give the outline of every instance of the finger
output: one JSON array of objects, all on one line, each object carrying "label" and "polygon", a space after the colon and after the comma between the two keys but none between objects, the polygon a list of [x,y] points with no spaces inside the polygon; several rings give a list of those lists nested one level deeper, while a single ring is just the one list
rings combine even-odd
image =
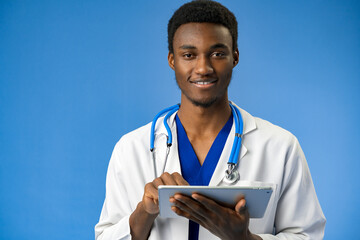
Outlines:
[{"label": "finger", "polygon": [[173,177],[168,172],[164,172],[166,173],[163,173],[160,177],[162,181],[164,184],[165,185],[177,185],[177,184]]},{"label": "finger", "polygon": [[155,179],[154,179],[152,183],[157,190],[158,188],[158,186],[163,185],[165,185],[162,179],[160,177]]},{"label": "finger", "polygon": [[[202,216],[198,214],[198,212],[193,210],[193,208],[189,207],[190,206],[176,199],[177,198],[179,199],[178,193],[177,196],[173,198],[171,202],[175,205],[172,206],[172,210],[179,215],[187,218],[196,222],[200,224],[202,224],[205,220]],[[198,204],[193,199],[192,201],[194,204]],[[183,198],[187,198],[189,197],[183,196],[181,197]],[[189,203],[191,200],[186,203],[190,204]],[[183,199],[182,199],[183,201],[185,200]]]},{"label": "finger", "polygon": [[145,186],[144,191],[144,196],[155,200],[156,202],[158,199],[158,191],[157,189],[152,182],[151,183],[147,183]]},{"label": "finger", "polygon": [[241,214],[245,214],[244,213],[246,210],[246,201],[243,197],[236,205],[235,207],[235,211]]},{"label": "finger", "polygon": [[171,175],[175,181],[177,185],[189,185],[189,184],[179,173],[175,172],[171,174]]},{"label": "finger", "polygon": [[177,193],[174,197],[177,201],[176,203],[179,208],[200,220],[204,222],[208,219],[212,219],[214,216],[213,212],[210,211],[200,203],[190,197],[184,195],[178,194]]},{"label": "finger", "polygon": [[217,214],[218,215],[222,214],[224,210],[224,207],[223,207],[217,203],[213,200],[211,199],[196,193],[195,193],[190,196],[200,203],[207,209]]},{"label": "finger", "polygon": [[204,222],[196,217],[197,216],[191,215],[191,214],[187,212],[182,210],[181,208],[174,206],[171,207],[171,208],[173,212],[174,212],[178,215],[184,217],[197,223],[203,226],[204,226]]},{"label": "finger", "polygon": [[149,198],[153,199],[154,203],[157,204],[158,204],[158,186],[160,185],[164,185],[162,180],[160,179],[162,178],[156,178],[153,182],[147,183],[145,186],[144,192],[144,196]]}]

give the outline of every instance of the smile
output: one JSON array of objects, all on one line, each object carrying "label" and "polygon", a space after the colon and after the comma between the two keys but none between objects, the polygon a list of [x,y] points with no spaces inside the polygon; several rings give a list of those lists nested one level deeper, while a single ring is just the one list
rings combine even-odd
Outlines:
[{"label": "smile", "polygon": [[211,85],[212,85],[218,80],[214,79],[210,79],[212,80],[208,80],[204,81],[205,80],[190,81],[190,83],[197,85],[201,87],[205,87]]},{"label": "smile", "polygon": [[211,82],[196,82],[196,84],[205,85],[211,84]]}]

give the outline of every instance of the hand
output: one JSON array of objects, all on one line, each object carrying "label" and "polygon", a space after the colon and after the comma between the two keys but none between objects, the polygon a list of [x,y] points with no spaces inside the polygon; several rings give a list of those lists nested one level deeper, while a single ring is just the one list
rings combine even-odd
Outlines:
[{"label": "hand", "polygon": [[133,240],[139,240],[148,239],[152,225],[157,216],[159,212],[158,199],[158,185],[189,185],[183,178],[179,173],[175,173],[171,174],[167,173],[163,173],[160,177],[151,182],[146,184],[145,187],[142,201],[138,204],[134,212],[130,216],[129,220],[130,228],[130,233]]},{"label": "hand", "polygon": [[249,219],[249,214],[246,207],[246,202],[243,196],[240,200],[239,200],[234,208],[230,208],[220,205],[211,199],[195,193],[190,196],[192,197],[179,194],[176,194],[170,198],[170,202],[174,204],[172,210],[179,215],[187,218],[199,224],[223,240],[228,239],[247,239],[261,239],[260,237],[252,234],[248,231]]},{"label": "hand", "polygon": [[170,174],[166,172],[161,175],[161,176],[157,178],[153,181],[145,185],[144,193],[142,201],[144,206],[144,210],[148,213],[153,215],[154,214],[158,214],[159,212],[158,197],[158,186],[163,185],[189,185],[187,181],[178,173],[174,173]]}]

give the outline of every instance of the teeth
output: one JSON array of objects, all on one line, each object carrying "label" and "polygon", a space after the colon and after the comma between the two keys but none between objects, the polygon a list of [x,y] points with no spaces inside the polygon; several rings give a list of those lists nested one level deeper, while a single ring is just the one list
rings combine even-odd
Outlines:
[{"label": "teeth", "polygon": [[190,79],[190,83],[194,84],[203,85],[209,85],[214,83],[215,82],[217,81],[215,80],[208,79],[210,80],[206,81],[197,81],[195,80],[191,81]]}]

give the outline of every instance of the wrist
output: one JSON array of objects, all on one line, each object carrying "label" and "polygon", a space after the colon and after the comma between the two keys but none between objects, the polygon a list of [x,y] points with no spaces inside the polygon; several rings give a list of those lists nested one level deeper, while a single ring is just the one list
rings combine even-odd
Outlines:
[{"label": "wrist", "polygon": [[248,229],[248,235],[247,240],[261,240],[263,239],[259,236],[255,234],[252,234]]},{"label": "wrist", "polygon": [[152,225],[158,214],[150,214],[146,211],[142,202],[139,202],[134,212],[130,215],[129,222],[130,228],[130,232],[132,239],[136,240],[141,239],[147,239],[150,233]]},{"label": "wrist", "polygon": [[158,215],[160,213],[149,213],[146,209],[143,201],[140,201],[137,206],[137,209],[141,212],[142,212],[148,216],[146,217],[153,218],[155,219]]}]

